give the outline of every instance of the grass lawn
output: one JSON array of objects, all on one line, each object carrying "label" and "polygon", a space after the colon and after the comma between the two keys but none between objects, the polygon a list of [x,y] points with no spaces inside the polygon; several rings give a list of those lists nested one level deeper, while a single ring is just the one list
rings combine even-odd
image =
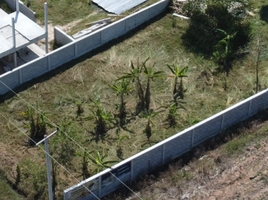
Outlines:
[{"label": "grass lawn", "polygon": [[[52,126],[47,129],[48,133],[54,131],[56,125],[64,131],[54,136],[50,141],[51,154],[74,175],[74,177],[57,165],[55,165],[57,180],[56,195],[61,198],[63,190],[82,180],[82,160],[85,150],[89,152],[96,150],[103,156],[104,161],[120,160],[128,157],[200,121],[254,94],[255,80],[255,65],[254,56],[256,40],[254,38],[249,47],[250,53],[235,62],[227,80],[227,90],[225,90],[225,74],[217,72],[215,63],[200,56],[190,52],[182,46],[181,36],[188,25],[188,21],[176,19],[176,25],[174,25],[171,13],[167,13],[149,24],[117,41],[99,49],[98,54],[88,54],[64,66],[54,74],[47,75],[30,84],[27,89],[19,92],[19,96],[11,97],[0,103],[0,128],[3,139],[0,144],[12,154],[21,170],[21,176],[19,188],[24,190],[28,194],[27,199],[33,199],[38,192],[39,199],[46,199],[47,195],[45,181],[44,152],[37,148],[30,148],[25,146],[27,139],[29,119],[24,114],[32,106],[42,112],[46,118],[46,122]],[[104,138],[97,141],[95,132],[96,126],[93,115],[96,107],[92,107],[92,101],[99,97],[105,111],[110,112],[116,115],[120,99],[109,86],[116,83],[114,81],[130,71],[130,61],[136,66],[147,59],[148,57],[147,67],[153,67],[153,71],[163,71],[163,76],[151,82],[151,107],[155,112],[162,111],[152,119],[152,134],[149,140],[145,133],[145,129],[148,119],[135,115],[136,97],[135,85],[131,83],[132,91],[125,97],[128,122],[123,129],[119,129],[112,123],[108,125],[108,130]],[[172,99],[172,86],[174,80],[166,64],[175,64],[181,67],[188,66],[188,77],[184,78],[185,96],[181,103],[185,109],[179,109],[176,116],[177,122],[176,127],[169,127],[165,120],[168,114],[167,107]],[[262,89],[267,88],[268,84],[267,76],[268,72],[266,55],[264,50],[260,66],[260,84]],[[268,24],[260,20],[257,13],[251,20],[255,31],[262,30],[263,35],[267,35],[268,29]],[[0,167],[0,171],[5,171],[13,181],[17,178],[13,168],[4,163]],[[87,158],[89,175],[101,169]],[[143,73],[141,77],[142,86],[146,87],[146,77]],[[120,146],[123,152],[120,159],[117,153]],[[262,39],[263,48],[267,48],[267,40]],[[78,104],[83,108],[83,112],[78,115]],[[126,136],[122,143],[119,139]],[[96,156],[94,152],[89,156]],[[32,192],[34,186],[36,193]]]},{"label": "grass lawn", "polygon": [[24,198],[19,195],[13,190],[10,187],[7,183],[3,176],[0,173],[0,188],[1,200],[25,200],[25,198]]}]

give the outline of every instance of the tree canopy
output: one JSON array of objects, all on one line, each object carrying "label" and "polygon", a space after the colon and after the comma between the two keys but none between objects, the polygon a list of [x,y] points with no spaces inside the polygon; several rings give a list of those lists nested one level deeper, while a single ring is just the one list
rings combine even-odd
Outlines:
[{"label": "tree canopy", "polygon": [[193,3],[198,1],[189,1],[189,4],[185,4],[185,9],[190,9],[189,13],[191,18],[187,29],[185,33],[182,37],[185,46],[189,49],[196,53],[201,54],[205,57],[210,58],[215,51],[223,51],[218,54],[224,53],[226,46],[219,45],[219,42],[224,40],[228,35],[233,36],[228,39],[228,45],[229,55],[228,59],[233,59],[239,50],[240,49],[247,45],[250,39],[250,25],[245,15],[243,15],[247,5],[246,1],[236,2],[236,4],[230,1],[219,1],[212,0],[210,1],[199,1],[200,3],[198,7],[196,3],[193,8]]}]

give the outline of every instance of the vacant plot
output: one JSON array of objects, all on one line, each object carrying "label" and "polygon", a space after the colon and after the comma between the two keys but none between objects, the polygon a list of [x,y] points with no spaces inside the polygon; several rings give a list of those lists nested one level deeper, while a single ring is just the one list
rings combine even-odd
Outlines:
[{"label": "vacant plot", "polygon": [[[257,40],[253,40],[246,55],[235,63],[228,77],[217,71],[217,66],[210,60],[189,52],[182,44],[181,37],[188,25],[187,21],[176,19],[175,26],[171,13],[165,13],[153,22],[149,23],[132,33],[103,47],[96,52],[86,55],[64,66],[60,69],[33,82],[24,90],[2,102],[0,106],[1,113],[0,118],[1,122],[0,127],[2,138],[0,146],[6,154],[0,154],[0,169],[9,180],[30,199],[47,199],[46,184],[46,178],[44,152],[40,149],[27,146],[28,142],[29,128],[31,120],[28,114],[32,107],[38,117],[37,110],[41,112],[49,134],[59,126],[61,131],[50,140],[50,148],[51,154],[61,165],[54,163],[53,167],[57,182],[56,187],[56,196],[60,199],[63,190],[82,180],[85,175],[89,176],[102,169],[92,161],[96,156],[95,149],[101,156],[100,160],[118,162],[198,122],[254,94],[255,82],[255,65],[254,54]],[[110,86],[116,84],[116,80],[131,71],[131,60],[135,68],[147,59],[146,66],[156,72],[161,71],[161,76],[154,79],[150,82],[151,100],[150,104],[151,116],[136,113],[137,97],[137,92],[133,83],[129,83],[130,90],[125,97],[126,107],[126,124],[119,129],[117,118],[120,99],[117,94]],[[176,125],[170,127],[166,120],[169,112],[168,107],[173,97],[172,91],[174,78],[166,64],[174,64],[183,67],[188,66],[187,76],[183,80],[185,91],[184,98],[180,103],[181,107],[176,112]],[[113,119],[107,123],[106,132],[98,139],[96,132],[96,115],[98,107]],[[262,89],[268,87],[266,61],[264,56],[260,64],[260,84]],[[268,29],[266,23],[260,20],[258,12],[251,20],[255,30],[260,30],[265,34]],[[146,73],[141,73],[141,83],[144,89],[147,84],[147,78]],[[150,119],[151,135],[147,135],[146,126]],[[266,40],[262,40],[263,46],[266,47]],[[84,169],[86,163],[87,175]],[[64,170],[61,166],[65,167],[68,171]],[[226,90],[226,79],[228,86]]]}]

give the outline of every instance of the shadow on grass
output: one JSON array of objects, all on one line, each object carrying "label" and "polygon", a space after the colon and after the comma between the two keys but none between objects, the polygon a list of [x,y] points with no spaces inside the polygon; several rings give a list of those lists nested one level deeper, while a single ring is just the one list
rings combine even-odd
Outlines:
[{"label": "shadow on grass", "polygon": [[154,18],[137,27],[124,35],[107,43],[106,44],[91,51],[59,67],[43,75],[33,79],[23,84],[9,92],[3,95],[0,95],[0,103],[4,102],[4,101],[16,96],[17,93],[21,92],[30,88],[35,84],[44,82],[50,79],[56,75],[62,73],[67,70],[71,68],[77,64],[82,62],[96,55],[109,49],[113,46],[122,42],[123,41],[132,37],[140,31],[144,29],[148,26],[158,21],[164,17],[169,13],[169,9],[167,9],[167,10],[161,13]]},{"label": "shadow on grass", "polygon": [[268,5],[264,5],[266,6],[262,6],[259,13],[260,15],[260,19],[266,22],[267,24],[268,22]]}]

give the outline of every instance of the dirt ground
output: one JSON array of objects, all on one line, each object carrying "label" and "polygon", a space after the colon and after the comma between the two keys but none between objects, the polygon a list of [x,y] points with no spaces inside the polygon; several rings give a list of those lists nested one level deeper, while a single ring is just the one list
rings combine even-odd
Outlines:
[{"label": "dirt ground", "polygon": [[107,198],[131,200],[145,199],[156,200],[235,200],[264,200],[268,199],[268,136],[268,120],[260,123],[257,121],[246,131],[250,134],[254,134],[261,129],[263,133],[262,137],[257,137],[242,147],[241,151],[235,153],[231,155],[222,155],[222,149],[224,144],[213,150],[201,152],[199,157],[195,158],[186,165],[182,167],[179,161],[171,164],[163,171],[158,174],[150,175],[136,185],[131,185],[136,194],[130,193],[128,190],[127,194],[119,197],[115,194]]}]

